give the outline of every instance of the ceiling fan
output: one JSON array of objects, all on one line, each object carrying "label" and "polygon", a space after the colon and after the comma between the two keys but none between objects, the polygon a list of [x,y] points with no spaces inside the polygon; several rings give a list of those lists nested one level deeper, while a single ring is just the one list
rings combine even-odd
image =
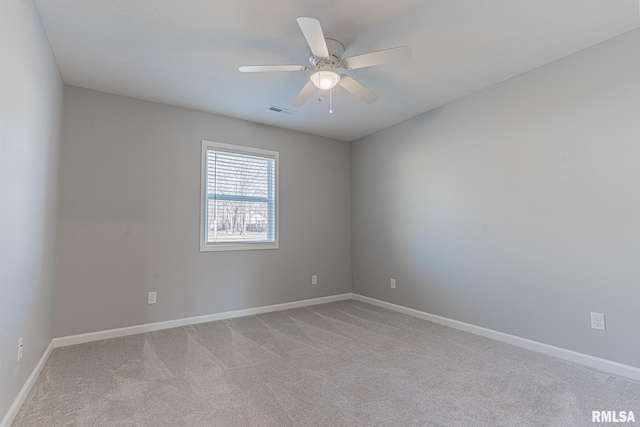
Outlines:
[{"label": "ceiling fan", "polygon": [[315,90],[332,90],[337,84],[367,104],[375,102],[379,97],[354,79],[339,71],[356,69],[410,59],[412,55],[411,49],[406,45],[345,58],[342,57],[345,49],[342,43],[334,39],[325,38],[320,22],[314,18],[300,17],[297,21],[310,49],[309,61],[312,66],[294,65],[239,66],[239,71],[244,72],[299,71],[313,71],[309,80],[291,104],[293,107],[302,106]]}]

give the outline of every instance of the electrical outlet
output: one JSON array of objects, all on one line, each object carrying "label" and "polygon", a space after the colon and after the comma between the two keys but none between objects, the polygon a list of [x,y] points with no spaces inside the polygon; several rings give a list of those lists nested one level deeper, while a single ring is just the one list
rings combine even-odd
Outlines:
[{"label": "electrical outlet", "polygon": [[17,359],[18,363],[21,359],[23,354],[23,337],[20,337],[18,341],[18,352]]},{"label": "electrical outlet", "polygon": [[156,304],[157,298],[157,292],[153,291],[154,292],[148,292],[148,304]]},{"label": "electrical outlet", "polygon": [[316,275],[312,275],[312,277],[311,284],[313,285],[317,285],[318,283],[318,276]]},{"label": "electrical outlet", "polygon": [[396,279],[391,278],[390,281],[390,286],[392,289],[396,289]]},{"label": "electrical outlet", "polygon": [[605,319],[605,315],[600,313],[591,312],[591,328],[593,329],[605,331],[606,330]]}]

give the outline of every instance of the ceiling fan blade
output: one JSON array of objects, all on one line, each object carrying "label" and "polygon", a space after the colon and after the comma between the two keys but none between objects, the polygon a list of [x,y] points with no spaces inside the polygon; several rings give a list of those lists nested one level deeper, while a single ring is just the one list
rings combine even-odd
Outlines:
[{"label": "ceiling fan blade", "polygon": [[405,60],[411,59],[412,55],[411,49],[407,46],[401,46],[393,48],[387,49],[360,55],[344,59],[344,62],[347,69],[356,69]]},{"label": "ceiling fan blade", "polygon": [[303,71],[307,69],[307,67],[300,65],[267,65],[263,66],[240,66],[239,69],[240,72],[260,72],[283,71]]},{"label": "ceiling fan blade", "polygon": [[338,84],[349,92],[363,101],[368,104],[375,102],[379,97],[374,93],[368,89],[352,78],[346,75],[341,75],[341,78]]},{"label": "ceiling fan blade", "polygon": [[320,22],[313,18],[299,17],[297,21],[301,29],[311,51],[314,56],[322,58],[328,58],[329,54],[327,46]]},{"label": "ceiling fan blade", "polygon": [[303,105],[309,97],[316,89],[315,83],[308,81],[291,104],[294,107],[298,107]]}]

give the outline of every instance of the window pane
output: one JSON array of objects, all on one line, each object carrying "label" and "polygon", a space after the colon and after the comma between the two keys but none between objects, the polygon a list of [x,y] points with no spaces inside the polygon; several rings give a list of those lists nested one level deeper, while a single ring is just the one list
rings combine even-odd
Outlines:
[{"label": "window pane", "polygon": [[208,222],[207,243],[226,242],[241,242],[245,241],[256,242],[265,242],[274,241],[268,239],[268,203],[264,202],[229,201],[223,201],[211,199],[208,202]]},{"label": "window pane", "polygon": [[207,171],[206,184],[206,225],[205,242],[209,244],[224,243],[275,242],[275,160],[269,157],[208,149],[206,167]]}]

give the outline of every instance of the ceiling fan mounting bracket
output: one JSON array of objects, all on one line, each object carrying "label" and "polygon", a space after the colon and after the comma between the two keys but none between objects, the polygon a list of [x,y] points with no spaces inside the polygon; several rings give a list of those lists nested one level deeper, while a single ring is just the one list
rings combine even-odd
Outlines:
[{"label": "ceiling fan mounting bracket", "polygon": [[316,68],[345,68],[342,57],[345,49],[343,44],[338,41],[338,40],[327,38],[325,40],[329,54],[329,57],[325,58],[316,57],[312,53],[309,58],[309,62]]}]

